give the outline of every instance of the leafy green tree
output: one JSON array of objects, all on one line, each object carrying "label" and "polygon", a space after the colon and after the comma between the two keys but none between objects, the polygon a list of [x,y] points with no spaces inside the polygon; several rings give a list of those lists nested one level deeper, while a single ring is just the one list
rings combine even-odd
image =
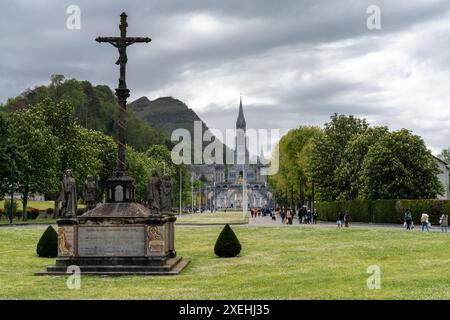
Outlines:
[{"label": "leafy green tree", "polygon": [[450,148],[449,148],[442,150],[442,151],[438,156],[438,158],[442,160],[448,164],[450,164]]},{"label": "leafy green tree", "polygon": [[363,133],[367,130],[368,125],[365,119],[360,119],[351,115],[349,116],[335,114],[331,116],[331,121],[325,124],[324,134],[318,138],[311,158],[311,168],[312,178],[315,182],[321,199],[330,201],[337,199],[340,193],[336,176],[336,170],[341,162],[345,150],[353,135]]},{"label": "leafy green tree", "polygon": [[32,110],[24,110],[15,112],[10,115],[9,128],[12,137],[13,151],[15,153],[16,179],[16,190],[22,193],[23,213],[23,219],[27,220],[27,213],[28,195],[38,193],[55,193],[58,185],[58,141],[46,125],[45,120],[41,114]]},{"label": "leafy green tree", "polygon": [[293,206],[297,203],[302,205],[312,200],[312,181],[310,173],[310,160],[315,144],[315,139],[319,138],[322,134],[322,130],[317,127],[311,127],[304,126],[291,130],[280,139],[278,147],[279,149],[279,169],[277,174],[269,177],[269,181],[272,190],[275,194],[277,200],[285,206]]},{"label": "leafy green tree", "polygon": [[361,175],[363,168],[363,163],[370,147],[380,139],[388,135],[389,131],[387,127],[376,127],[372,128],[368,128],[364,133],[356,134],[352,137],[344,151],[341,161],[335,172],[336,185],[339,193],[337,198],[343,200],[352,200],[357,199],[361,189],[364,187],[365,177]]},{"label": "leafy green tree", "polygon": [[135,181],[134,183],[135,187],[135,197],[136,201],[140,202],[144,202],[146,200],[147,192],[147,187],[149,179],[150,178],[152,169],[155,167],[155,162],[152,162],[149,157],[142,153],[138,152],[131,147],[127,147],[126,154],[127,170],[129,174]]},{"label": "leafy green tree", "polygon": [[11,159],[9,150],[8,145],[10,142],[10,137],[8,131],[8,126],[7,121],[6,114],[0,112],[0,198],[3,198],[5,194],[9,191],[9,187],[10,187],[9,183],[11,171]]},{"label": "leafy green tree", "polygon": [[374,187],[373,185],[375,199],[432,199],[443,193],[444,189],[437,176],[440,170],[430,151],[426,147],[425,143],[421,137],[413,134],[408,130],[404,129],[393,132],[382,137],[369,147],[367,154],[363,162],[362,169],[359,175],[363,185],[357,197],[367,199],[370,197],[370,171],[373,170],[374,180]]}]

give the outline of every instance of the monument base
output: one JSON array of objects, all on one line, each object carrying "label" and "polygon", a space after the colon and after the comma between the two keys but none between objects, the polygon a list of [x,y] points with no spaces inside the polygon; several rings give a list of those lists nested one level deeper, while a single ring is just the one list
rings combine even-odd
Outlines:
[{"label": "monument base", "polygon": [[174,244],[174,224],[177,218],[170,214],[151,214],[150,210],[138,203],[105,203],[75,219],[58,219],[58,256],[56,260],[56,265],[47,267],[44,271],[36,273],[36,275],[65,275],[70,266],[79,266],[81,274],[102,275],[170,275],[179,274],[190,262],[176,256]]}]

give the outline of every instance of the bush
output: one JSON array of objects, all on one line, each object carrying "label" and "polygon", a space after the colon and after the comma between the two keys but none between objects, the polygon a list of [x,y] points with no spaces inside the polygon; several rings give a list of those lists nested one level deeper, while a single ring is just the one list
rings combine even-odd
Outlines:
[{"label": "bush", "polygon": [[[8,213],[10,212],[11,205],[11,201],[7,199],[5,199],[4,204],[4,208],[7,214]],[[17,201],[14,200],[13,203],[13,216],[16,213],[17,209]]]},{"label": "bush", "polygon": [[38,209],[34,208],[31,208],[31,210],[27,211],[27,218],[30,219],[34,220],[37,219],[37,218],[39,214],[40,213]]},{"label": "bush", "polygon": [[48,208],[47,207],[46,212],[48,215],[53,215],[54,211],[54,208]]},{"label": "bush", "polygon": [[38,242],[36,251],[39,256],[42,257],[47,257],[51,258],[57,256],[58,237],[57,233],[52,226],[49,226],[45,231]]},{"label": "bush", "polygon": [[[413,216],[413,222],[420,225],[420,217],[423,212],[427,212],[430,216],[429,221],[433,224],[438,224],[442,212],[450,213],[450,200],[424,199],[418,199],[416,200],[377,200],[373,201],[373,215],[372,222],[377,223],[403,223],[404,219],[404,214],[407,209],[410,209]],[[349,212],[351,221],[358,222],[370,222],[370,200],[355,200],[353,201],[320,202],[315,205],[321,220],[328,221],[336,221],[339,212],[345,211]]]},{"label": "bush", "polygon": [[219,236],[216,242],[214,249],[215,254],[220,257],[235,257],[240,253],[241,249],[241,245],[239,241],[234,232],[228,224],[226,224]]}]

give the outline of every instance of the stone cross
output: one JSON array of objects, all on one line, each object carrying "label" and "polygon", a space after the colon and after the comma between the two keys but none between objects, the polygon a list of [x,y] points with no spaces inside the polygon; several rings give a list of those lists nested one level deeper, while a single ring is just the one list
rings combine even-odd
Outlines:
[{"label": "stone cross", "polygon": [[127,16],[124,11],[120,16],[120,23],[119,27],[120,31],[120,37],[97,37],[95,40],[100,43],[104,42],[109,43],[118,49],[119,53],[119,57],[115,64],[120,65],[120,72],[119,85],[117,89],[115,89],[118,100],[119,109],[118,132],[118,158],[117,162],[116,175],[126,175],[125,155],[126,133],[126,125],[125,121],[126,111],[126,101],[129,96],[129,90],[126,85],[126,67],[127,59],[126,50],[127,46],[136,43],[147,43],[151,41],[151,39],[147,37],[126,37],[127,29]]}]

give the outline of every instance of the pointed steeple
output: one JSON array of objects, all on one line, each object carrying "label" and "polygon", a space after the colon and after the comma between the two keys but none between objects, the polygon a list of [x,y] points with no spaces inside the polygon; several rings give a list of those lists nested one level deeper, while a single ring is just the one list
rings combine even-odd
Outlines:
[{"label": "pointed steeple", "polygon": [[238,116],[236,123],[236,129],[243,129],[245,132],[246,128],[246,123],[243,111],[242,102],[242,97],[240,97],[239,113]]}]

